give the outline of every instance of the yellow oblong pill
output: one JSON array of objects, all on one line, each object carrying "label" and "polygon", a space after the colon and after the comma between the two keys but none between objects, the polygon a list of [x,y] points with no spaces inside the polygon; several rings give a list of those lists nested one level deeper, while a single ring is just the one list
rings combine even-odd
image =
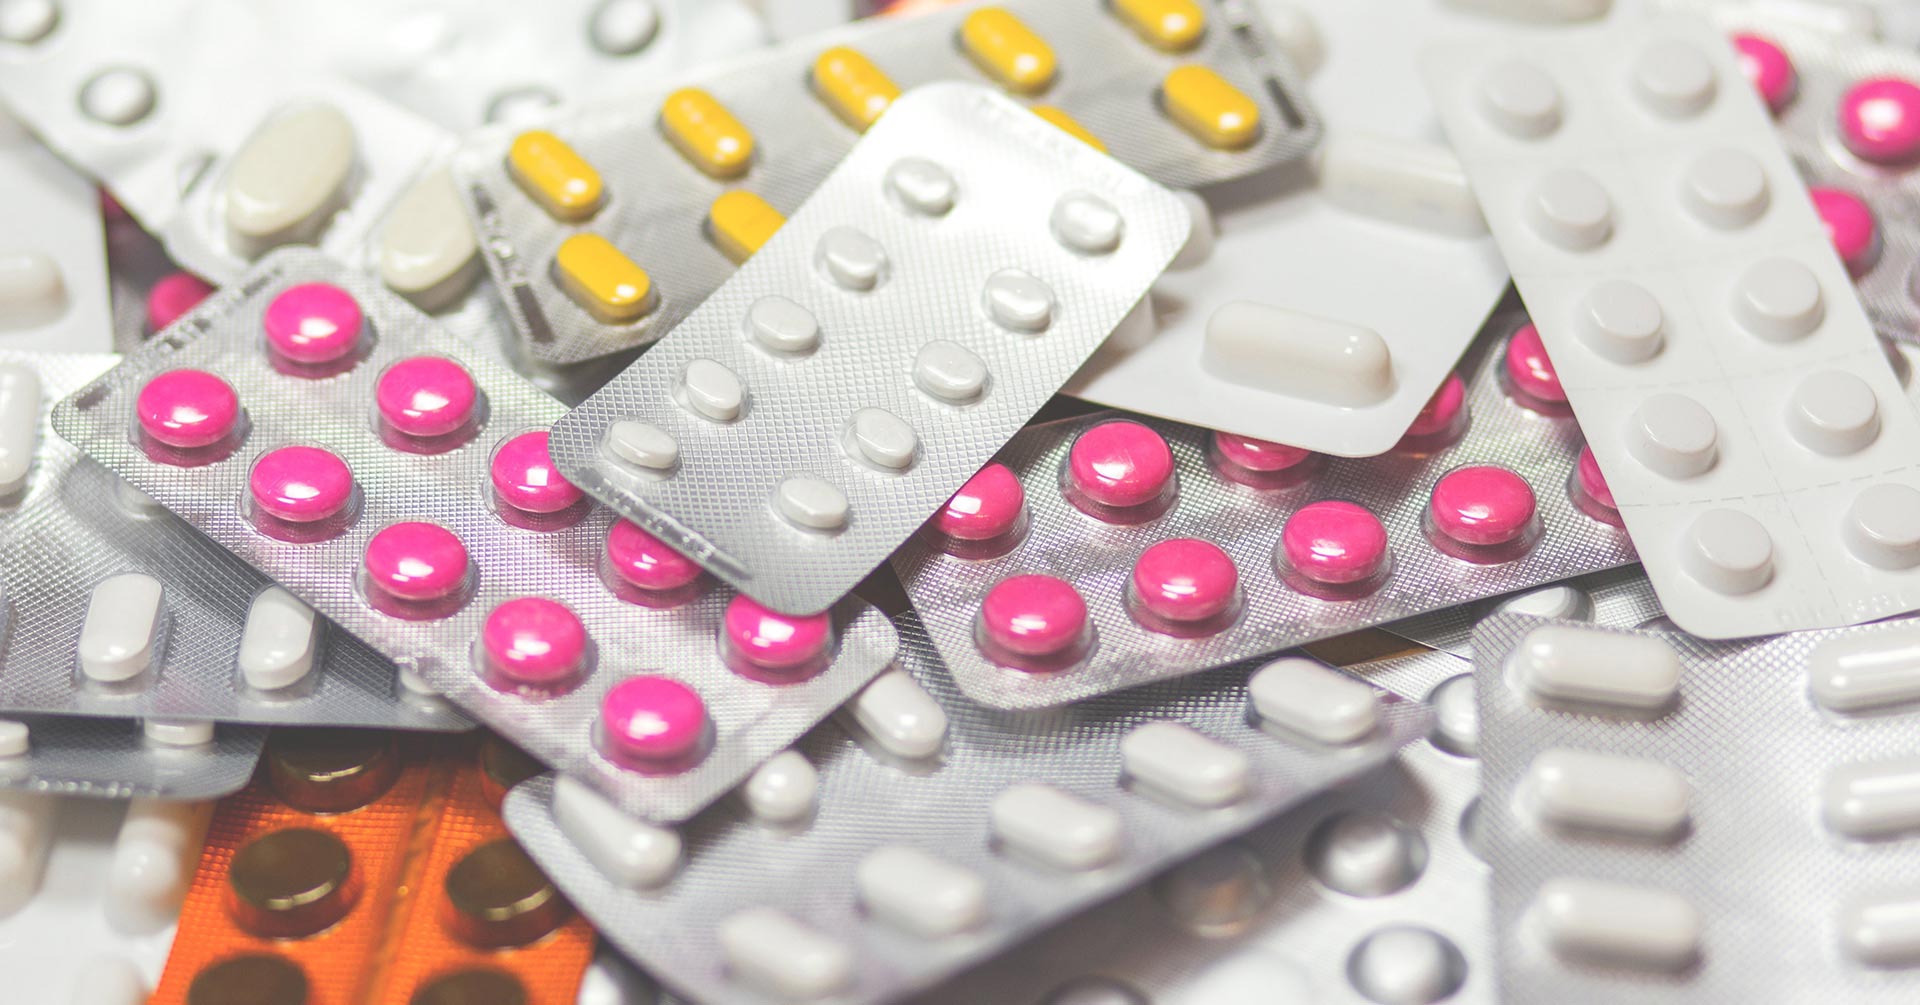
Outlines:
[{"label": "yellow oblong pill", "polygon": [[1162,82],[1162,96],[1167,113],[1185,130],[1207,146],[1223,149],[1239,149],[1251,145],[1259,136],[1261,127],[1259,106],[1254,100],[1208,67],[1189,63],[1175,69]]},{"label": "yellow oblong pill", "polygon": [[555,256],[554,269],[558,283],[568,296],[597,319],[608,324],[623,324],[639,319],[651,310],[656,299],[653,285],[646,271],[602,236],[591,233],[580,233],[569,237],[560,247]]},{"label": "yellow oblong pill", "polygon": [[565,221],[576,222],[589,218],[599,207],[604,196],[604,184],[596,169],[555,134],[542,130],[531,130],[516,137],[510,145],[507,162],[509,172],[519,186],[552,217]]},{"label": "yellow oblong pill", "polygon": [[1102,141],[1064,111],[1055,106],[1045,105],[1030,106],[1031,112],[1103,153],[1108,150]]},{"label": "yellow oblong pill", "polygon": [[724,105],[703,89],[690,87],[675,91],[666,98],[661,109],[661,125],[670,141],[682,155],[701,171],[715,178],[734,178],[746,173],[754,150],[754,136]]},{"label": "yellow oblong pill", "polygon": [[785,222],[785,216],[755,193],[743,190],[731,190],[723,194],[711,204],[708,216],[709,230],[716,245],[735,263],[743,262],[762,247]]},{"label": "yellow oblong pill", "polygon": [[1206,23],[1205,12],[1195,0],[1110,0],[1113,11],[1140,37],[1155,48],[1170,52],[1184,51],[1196,44],[1204,33]]},{"label": "yellow oblong pill", "polygon": [[964,18],[960,32],[961,47],[978,67],[1002,86],[1017,93],[1034,94],[1043,90],[1053,81],[1057,68],[1057,58],[1052,48],[1012,13],[1000,7],[983,7]]},{"label": "yellow oblong pill", "polygon": [[858,51],[840,45],[820,54],[813,66],[811,77],[815,91],[834,113],[849,126],[861,131],[871,126],[900,94],[900,89],[885,73]]}]

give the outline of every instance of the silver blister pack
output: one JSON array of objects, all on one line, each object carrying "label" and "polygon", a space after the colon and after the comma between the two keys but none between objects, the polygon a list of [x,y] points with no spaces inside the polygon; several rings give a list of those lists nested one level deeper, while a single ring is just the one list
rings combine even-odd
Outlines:
[{"label": "silver blister pack", "polygon": [[1680,633],[1634,632],[1500,614],[1480,624],[1475,634],[1483,785],[1481,824],[1489,863],[1503,1000],[1521,1002],[1910,1002],[1920,996],[1920,889],[1920,814],[1911,795],[1920,784],[1914,714],[1920,711],[1920,627],[1910,621],[1785,635],[1739,643],[1706,642]]},{"label": "silver blister pack", "polygon": [[[1584,509],[1576,473],[1582,434],[1571,417],[1544,414],[1516,401],[1502,383],[1503,340],[1525,319],[1509,314],[1492,319],[1460,367],[1468,379],[1450,378],[1425,416],[1431,431],[1378,458],[1352,459],[1318,456],[1161,420],[1107,413],[1028,428],[963,493],[956,528],[998,509],[1008,513],[999,542],[957,539],[941,531],[944,514],[892,560],[959,685],[975,700],[1004,709],[1053,705],[1240,660],[1409,616],[1634,561],[1627,534]],[[1441,530],[1434,516],[1442,507],[1462,513],[1478,509],[1512,533],[1502,543],[1468,546]],[[1122,490],[1131,505],[1114,507],[1099,502]],[[1245,465],[1287,464],[1264,472]]]},{"label": "silver blister pack", "polygon": [[[621,836],[618,823],[584,811],[566,787],[541,778],[514,789],[504,811],[514,835],[599,931],[671,988],[712,1005],[756,1005],[787,1000],[892,1001],[1004,949],[1068,914],[1134,886],[1171,862],[1247,830],[1319,790],[1365,773],[1431,727],[1425,706],[1380,693],[1317,663],[1312,669],[1366,698],[1377,717],[1369,731],[1327,745],[1268,723],[1249,703],[1249,665],[1063,710],[1009,714],[974,704],[958,693],[916,620],[902,616],[900,671],[881,678],[845,712],[807,737],[796,749],[817,775],[815,800],[771,797],[777,788],[750,783],[738,802],[723,804],[683,826],[676,840],[687,852],[676,870],[656,869],[649,888],[603,874],[595,859],[624,867],[646,856],[647,842]],[[1180,786],[1163,769],[1194,781]],[[785,823],[767,820],[777,806]]]},{"label": "silver blister pack", "polygon": [[140,797],[195,800],[219,798],[242,788],[254,773],[268,728],[238,724],[143,723],[132,719],[10,713],[0,720],[0,788],[16,788],[53,794],[113,799]]},{"label": "silver blister pack", "polygon": [[1133,309],[1185,240],[1191,219],[1175,196],[984,87],[951,83],[926,86],[901,97],[775,237],[664,340],[553,428],[553,457],[570,479],[732,585],[777,610],[799,613],[824,610],[883,562],[1031,417]]},{"label": "silver blister pack", "polygon": [[0,353],[0,437],[6,462],[0,477],[11,489],[0,509],[0,576],[4,576],[4,646],[0,646],[0,710],[120,717],[148,716],[261,723],[320,723],[448,730],[469,729],[471,721],[441,700],[402,688],[393,662],[309,612],[269,581],[53,433],[48,419],[54,402],[110,370],[116,356]]},{"label": "silver blister pack", "polygon": [[[1241,0],[1202,2],[1204,30],[1186,51],[1161,52],[1131,32],[1110,7],[1095,0],[1014,0],[990,7],[968,5],[908,18],[878,19],[809,37],[678,80],[717,104],[715,132],[694,142],[735,141],[706,170],[679,153],[662,118],[663,100],[681,92],[667,89],[563,111],[540,125],[592,169],[604,192],[556,219],[517,181],[508,156],[528,124],[483,130],[466,139],[454,162],[490,271],[507,295],[523,353],[548,364],[577,362],[645,345],[664,335],[733,274],[736,259],[717,244],[709,210],[723,194],[744,193],[764,202],[761,219],[777,226],[779,214],[793,213],[854,145],[861,132],[839,116],[814,81],[816,60],[836,56],[851,89],[854,121],[869,123],[901,90],[938,81],[996,82],[968,58],[957,36],[968,19],[997,9],[1023,26],[994,32],[1012,53],[1029,53],[1025,72],[1052,74],[1021,97],[1068,116],[1122,162],[1163,184],[1192,187],[1239,177],[1304,156],[1319,139],[1320,125],[1265,27]],[[657,298],[639,317],[598,318],[567,294],[553,277],[556,253],[565,241],[585,232],[607,239],[649,276]],[[1162,102],[1162,81],[1181,67],[1203,67],[1236,95],[1213,95],[1237,108],[1234,129],[1257,126],[1258,135],[1233,149],[1207,146],[1174,122]]]},{"label": "silver blister pack", "polygon": [[1514,613],[1565,620],[1587,621],[1601,626],[1622,628],[1665,627],[1651,623],[1665,616],[1646,574],[1637,564],[1572,578],[1560,583],[1473,604],[1465,604],[1382,626],[1387,632],[1462,658],[1472,659],[1472,630],[1479,620],[1495,613]]},{"label": "silver blister pack", "polygon": [[[223,289],[122,364],[56,407],[60,432],[171,510],[542,760],[599,787],[636,814],[677,820],[699,810],[842,703],[892,659],[896,641],[889,621],[855,598],[814,619],[779,619],[698,580],[642,598],[610,569],[608,539],[613,519],[553,474],[542,440],[564,407],[492,359],[466,353],[427,318],[373,280],[307,248],[276,252],[241,282]],[[135,414],[141,394],[185,377],[204,387],[190,371],[217,373],[231,392],[226,435],[202,447],[168,447]],[[338,472],[336,511],[317,521],[290,525],[265,511],[250,483],[262,457],[294,449]],[[361,320],[342,355],[328,364],[293,363],[268,345],[266,313],[312,296]],[[676,700],[693,745],[633,770],[615,763],[596,740],[647,739],[645,721],[612,733],[601,728],[603,699],[643,719],[659,702]],[[776,666],[754,662],[796,637],[810,646],[801,659]],[[347,332],[319,307],[293,331]],[[745,656],[723,647],[722,626],[741,626]],[[387,372],[400,365],[385,402],[396,411],[376,405]],[[424,433],[421,408],[453,428]]]}]

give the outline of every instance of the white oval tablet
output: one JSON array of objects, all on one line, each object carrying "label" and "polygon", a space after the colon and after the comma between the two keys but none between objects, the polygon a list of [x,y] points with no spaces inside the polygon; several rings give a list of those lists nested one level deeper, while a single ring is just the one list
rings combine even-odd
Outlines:
[{"label": "white oval tablet", "polygon": [[1248,692],[1254,708],[1260,718],[1323,743],[1336,745],[1357,742],[1372,734],[1379,721],[1379,698],[1371,686],[1310,658],[1288,656],[1265,665],[1248,680]]},{"label": "white oval tablet", "polygon": [[1272,392],[1339,405],[1360,406],[1378,402],[1391,393],[1394,387],[1393,360],[1386,342],[1372,329],[1259,303],[1240,301],[1219,306],[1207,321],[1201,362],[1212,374],[1224,380]]},{"label": "white oval tablet", "polygon": [[987,891],[984,883],[976,873],[915,848],[890,844],[871,851],[856,867],[855,883],[862,904],[880,921],[922,938],[945,938],[978,927],[987,917]]},{"label": "white oval tablet", "polygon": [[1050,214],[1049,221],[1051,232],[1059,243],[1070,250],[1089,255],[1108,254],[1118,247],[1124,235],[1124,218],[1110,202],[1098,196],[1083,192],[1072,192],[1058,198]]},{"label": "white oval tablet", "polygon": [[1651,887],[1574,877],[1556,877],[1543,882],[1536,892],[1529,916],[1539,925],[1548,947],[1558,956],[1575,962],[1595,962],[1652,970],[1676,970],[1691,964],[1697,957],[1702,925],[1700,913],[1688,900],[1672,892]]},{"label": "white oval tablet", "polygon": [[1535,700],[1582,703],[1632,711],[1652,711],[1664,708],[1672,702],[1682,670],[1678,654],[1661,639],[1571,626],[1548,626],[1532,629],[1511,652],[1505,664],[1509,679]]},{"label": "white oval tablet", "polygon": [[654,887],[668,879],[678,866],[682,846],[678,832],[628,815],[596,791],[568,776],[555,778],[551,805],[556,825],[590,863],[614,884],[635,889]]},{"label": "white oval tablet", "polygon": [[833,531],[845,526],[849,515],[849,503],[844,493],[837,487],[821,479],[810,476],[794,476],[783,480],[775,489],[774,502],[775,510],[796,526],[811,531]]},{"label": "white oval tablet", "polygon": [[238,664],[243,678],[250,687],[261,690],[275,690],[293,685],[305,677],[313,668],[318,636],[317,613],[283,588],[274,586],[257,595],[251,605],[240,642]]},{"label": "white oval tablet", "polygon": [[1251,762],[1245,753],[1172,720],[1153,720],[1133,728],[1119,743],[1125,775],[1180,801],[1204,808],[1220,807],[1239,801],[1247,792],[1251,779]]},{"label": "white oval tablet", "polygon": [[1666,392],[1647,397],[1634,411],[1627,422],[1626,443],[1629,453],[1653,472],[1675,480],[1696,477],[1712,469],[1717,461],[1717,426],[1711,414],[1694,399],[1681,394]]},{"label": "white oval tablet", "polygon": [[917,453],[918,436],[910,424],[884,409],[868,407],[857,410],[850,419],[843,436],[843,443],[851,455],[872,465],[892,471],[903,470],[911,466]]},{"label": "white oval tablet", "polygon": [[815,251],[815,266],[838,287],[853,291],[871,291],[884,281],[889,263],[884,248],[871,237],[850,227],[841,226],[830,229],[821,236]]},{"label": "white oval tablet", "polygon": [[738,376],[729,368],[713,359],[693,359],[681,373],[676,397],[685,408],[702,417],[718,422],[729,422],[740,417],[745,403],[745,388]]},{"label": "white oval tablet", "polygon": [[669,434],[654,424],[635,420],[620,420],[609,425],[603,440],[603,450],[622,462],[655,471],[667,471],[677,464],[679,457],[677,441]]},{"label": "white oval tablet", "polygon": [[1543,238],[1562,249],[1570,251],[1586,251],[1604,244],[1612,233],[1611,202],[1606,190],[1588,173],[1575,167],[1556,170],[1542,178],[1529,195],[1525,211],[1530,225]]},{"label": "white oval tablet", "polygon": [[1557,130],[1561,120],[1562,101],[1559,90],[1549,74],[1534,64],[1510,59],[1491,68],[1481,82],[1479,92],[1481,110],[1495,126],[1514,138],[1534,140]]},{"label": "white oval tablet", "polygon": [[1649,839],[1672,838],[1685,826],[1689,815],[1690,787],[1682,773],[1657,760],[1555,747],[1535,755],[1521,784],[1520,802],[1539,825],[1589,829]]},{"label": "white oval tablet", "polygon": [[8,0],[0,3],[0,41],[23,45],[33,44],[50,34],[60,21],[61,9],[57,0]]},{"label": "white oval tablet", "polygon": [[1632,71],[1635,93],[1648,108],[1667,118],[1680,119],[1697,115],[1711,104],[1717,90],[1713,66],[1704,54],[1689,41],[1668,40],[1654,43],[1645,49],[1634,63]]},{"label": "white oval tablet", "polygon": [[920,157],[905,157],[893,164],[887,171],[884,183],[887,190],[902,206],[917,214],[936,217],[944,215],[951,210],[957,200],[957,185],[951,173],[935,162]]},{"label": "white oval tablet", "polygon": [[1601,357],[1623,365],[1642,362],[1658,354],[1664,345],[1664,314],[1658,300],[1642,286],[1625,280],[1610,279],[1596,284],[1580,302],[1575,315],[1575,330],[1582,343]]},{"label": "white oval tablet", "polygon": [[760,298],[750,305],[743,319],[743,334],[750,342],[777,354],[796,355],[812,352],[820,344],[821,336],[819,324],[814,314],[798,303],[780,295],[768,295]]},{"label": "white oval tablet", "polygon": [[813,810],[818,788],[818,771],[804,756],[795,750],[786,750],[769,759],[756,769],[742,789],[742,797],[755,817],[764,822],[776,824],[789,824],[807,817]]},{"label": "white oval tablet", "polygon": [[69,299],[58,263],[45,253],[31,251],[0,252],[0,333],[43,326],[59,319],[67,311]]},{"label": "white oval tablet", "polygon": [[426,311],[439,310],[462,297],[479,275],[478,243],[449,171],[443,168],[428,173],[407,189],[394,203],[381,226],[377,258],[382,282]]},{"label": "white oval tablet", "polygon": [[1558,584],[1518,595],[1501,602],[1496,609],[1501,613],[1513,613],[1558,620],[1590,620],[1592,613],[1592,601],[1581,589],[1570,585]]},{"label": "white oval tablet", "polygon": [[605,0],[590,16],[588,34],[593,46],[601,52],[613,56],[631,56],[644,48],[654,39],[659,27],[659,12],[652,0]]},{"label": "white oval tablet", "polygon": [[95,74],[82,85],[79,95],[79,104],[83,113],[104,124],[121,127],[131,126],[147,118],[157,105],[157,91],[153,79],[145,70],[129,67],[113,67]]},{"label": "white oval tablet", "polygon": [[188,721],[148,719],[142,722],[143,737],[151,744],[173,748],[189,748],[206,746],[212,743],[215,737],[215,724],[208,721]]},{"label": "white oval tablet", "polygon": [[1772,258],[1750,267],[1736,283],[1731,308],[1742,327],[1760,338],[1777,343],[1794,340],[1812,333],[1824,321],[1824,300],[1817,276],[1806,266],[1790,259]]},{"label": "white oval tablet", "polygon": [[12,495],[24,489],[36,455],[40,434],[43,393],[38,374],[31,368],[22,364],[0,363],[0,496]]},{"label": "white oval tablet", "polygon": [[945,402],[958,404],[974,401],[983,393],[990,375],[984,361],[976,354],[955,342],[944,340],[935,340],[922,346],[916,355],[913,373],[914,384],[924,392]]},{"label": "white oval tablet", "polygon": [[1887,631],[1844,635],[1818,643],[1806,656],[1809,690],[1815,702],[1830,711],[1847,713],[1920,702],[1920,624],[1906,623]]},{"label": "white oval tablet", "polygon": [[1828,828],[1843,836],[1863,839],[1905,834],[1920,830],[1920,756],[1843,764],[1829,771],[1822,788],[1822,816]]},{"label": "white oval tablet", "polygon": [[90,679],[105,683],[124,682],[150,668],[163,623],[163,586],[156,578],[140,573],[123,573],[103,580],[93,588],[77,646],[81,671]]},{"label": "white oval tablet", "polygon": [[989,276],[983,288],[981,303],[988,317],[1003,328],[1028,334],[1044,332],[1051,323],[1056,306],[1055,296],[1051,288],[1038,278],[1022,270],[1009,268],[998,270]]},{"label": "white oval tablet", "polygon": [[1758,219],[1768,206],[1769,192],[1765,173],[1757,159],[1745,151],[1733,148],[1719,148],[1700,155],[1688,167],[1682,181],[1682,197],[1691,212],[1703,222],[1715,228],[1727,230],[1740,228]]},{"label": "white oval tablet", "polygon": [[1208,849],[1165,871],[1150,884],[1154,895],[1185,928],[1201,934],[1228,934],[1262,910],[1271,899],[1272,885],[1263,862],[1239,842],[1231,841]]},{"label": "white oval tablet", "polygon": [[940,752],[948,733],[948,719],[945,713],[909,673],[897,669],[883,672],[857,694],[852,703],[852,712],[860,727],[889,753],[899,757],[916,760],[930,757]]},{"label": "white oval tablet", "polygon": [[1842,906],[1837,921],[1842,949],[1853,959],[1869,966],[1905,966],[1920,962],[1920,892],[1907,891],[1895,893],[1876,893],[1853,899]]},{"label": "white oval tablet", "polygon": [[1335,132],[1325,137],[1315,156],[1320,192],[1331,202],[1345,210],[1420,229],[1459,236],[1483,235],[1488,229],[1459,158],[1446,146],[1371,134]]},{"label": "white oval tablet", "polygon": [[1920,490],[1904,484],[1889,483],[1872,486],[1863,490],[1855,497],[1843,519],[1842,536],[1848,550],[1858,559],[1878,568],[1897,571],[1920,565]]},{"label": "white oval tablet", "polygon": [[1842,371],[1828,370],[1807,375],[1790,393],[1787,409],[1787,425],[1794,438],[1807,448],[1821,454],[1838,457],[1858,452],[1873,443],[1880,431],[1877,399],[1871,387],[1858,376]]},{"label": "white oval tablet", "polygon": [[989,808],[993,834],[1010,849],[1062,870],[1083,871],[1108,863],[1120,854],[1123,823],[1114,810],[1042,783],[1023,783],[1010,786],[997,795]]},{"label": "white oval tablet", "polygon": [[249,256],[276,245],[311,238],[325,218],[340,206],[357,157],[354,127],[340,110],[328,104],[316,104],[274,117],[251,136],[232,158],[225,183],[225,216],[230,234]]},{"label": "white oval tablet", "polygon": [[1760,522],[1748,514],[1730,509],[1716,509],[1701,513],[1683,534],[1680,550],[1681,567],[1695,580],[1715,591],[1730,596],[1751,593],[1765,586],[1773,576],[1773,547],[1770,534]]},{"label": "white oval tablet", "polygon": [[26,722],[13,719],[0,718],[0,758],[10,758],[19,757],[29,752],[31,745],[31,731]]},{"label": "white oval tablet", "polygon": [[807,1000],[826,996],[845,987],[852,980],[854,959],[846,945],[769,906],[742,909],[720,920],[714,932],[734,978],[784,998]]},{"label": "white oval tablet", "polygon": [[104,910],[111,925],[119,932],[134,934],[156,933],[175,921],[195,869],[214,804],[203,802],[134,798],[129,804],[117,835],[105,885]]}]

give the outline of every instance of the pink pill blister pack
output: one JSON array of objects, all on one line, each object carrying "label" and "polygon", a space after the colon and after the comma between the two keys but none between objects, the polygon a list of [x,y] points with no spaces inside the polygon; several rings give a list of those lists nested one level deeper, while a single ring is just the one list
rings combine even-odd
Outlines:
[{"label": "pink pill blister pack", "polygon": [[1502,613],[1481,623],[1473,637],[1481,737],[1481,831],[1489,864],[1502,1001],[1557,1003],[1747,1001],[1894,1003],[1920,998],[1920,894],[1913,882],[1920,869],[1920,763],[1913,737],[1920,712],[1920,625],[1905,621],[1736,642],[1711,642],[1678,633],[1630,631]]},{"label": "pink pill blister pack", "polygon": [[1615,27],[1574,30],[1522,44],[1500,40],[1430,49],[1426,66],[1443,119],[1622,514],[1670,617],[1695,635],[1720,638],[1848,624],[1911,610],[1920,602],[1920,421],[1904,398],[1830,241],[1724,37],[1703,20],[1666,16]]},{"label": "pink pill blister pack", "polygon": [[1025,940],[1060,919],[1131,888],[1171,863],[1250,829],[1329,786],[1363,775],[1431,728],[1429,710],[1304,657],[1246,664],[1057,712],[1005,712],[976,704],[960,694],[911,614],[900,618],[901,661],[837,716],[762,771],[784,777],[750,780],[737,801],[716,806],[674,832],[643,830],[585,802],[574,782],[536,779],[513,790],[504,811],[518,840],[604,935],[674,990],[713,1005],[895,1001]]},{"label": "pink pill blister pack", "polygon": [[37,793],[109,799],[140,797],[175,799],[214,799],[238,790],[251,778],[264,744],[267,727],[234,723],[193,723],[77,716],[9,713],[0,717],[0,789],[27,789]]},{"label": "pink pill blister pack", "polygon": [[1190,216],[1176,196],[991,90],[973,84],[927,84],[898,99],[803,206],[727,283],[638,361],[553,427],[553,456],[568,478],[743,592],[781,612],[824,610],[882,563],[1033,415],[1134,308],[1188,236]]},{"label": "pink pill blister pack", "polygon": [[4,645],[0,647],[0,714],[16,711],[124,718],[271,723],[304,722],[446,730],[471,728],[470,720],[445,702],[403,686],[391,661],[317,617],[314,612],[54,434],[49,417],[55,400],[91,382],[115,363],[113,356],[0,353],[0,489],[8,502],[0,511],[0,575],[4,582]]},{"label": "pink pill blister pack", "polygon": [[1428,611],[1630,562],[1635,556],[1562,401],[1525,319],[1510,311],[1491,320],[1462,366],[1470,379],[1452,375],[1397,450],[1372,459],[1342,459],[1159,420],[1108,413],[1033,427],[1018,435],[894,559],[894,566],[964,691],[981,703],[1010,708],[1048,706],[1216,666]]},{"label": "pink pill blister pack", "polygon": [[703,580],[699,570],[634,526],[616,521],[557,473],[546,450],[546,430],[564,407],[494,361],[469,355],[401,299],[316,251],[286,249],[207,301],[114,370],[56,407],[56,426],[67,437],[177,514],[539,758],[604,790],[632,813],[677,820],[700,809],[835,708],[891,660],[896,640],[887,619],[854,598],[814,617],[785,618]]}]

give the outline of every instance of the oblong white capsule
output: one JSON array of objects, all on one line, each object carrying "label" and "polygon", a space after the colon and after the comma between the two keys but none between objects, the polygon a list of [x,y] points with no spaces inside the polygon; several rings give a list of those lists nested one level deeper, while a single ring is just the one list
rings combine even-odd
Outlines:
[{"label": "oblong white capsule", "polygon": [[1536,893],[1530,914],[1542,930],[1547,945],[1562,959],[1597,962],[1651,970],[1673,970],[1685,967],[1697,957],[1702,925],[1700,913],[1690,901],[1673,892],[1651,887],[1576,877],[1557,877],[1544,881]]},{"label": "oblong white capsule", "polygon": [[1394,381],[1391,352],[1382,337],[1371,329],[1266,304],[1238,301],[1217,308],[1206,323],[1201,364],[1219,379],[1337,405],[1360,406],[1375,403],[1392,392]]},{"label": "oblong white capsule", "polygon": [[161,930],[176,918],[194,871],[212,813],[213,803],[135,798],[129,804],[117,835],[105,889],[104,910],[112,927],[127,934],[144,934]]},{"label": "oblong white capsule", "polygon": [[753,907],[736,912],[720,921],[715,933],[733,976],[784,998],[806,1000],[823,997],[847,986],[853,975],[853,955],[846,945],[771,907]]},{"label": "oblong white capsule", "polygon": [[1817,703],[1830,711],[1847,713],[1920,701],[1920,624],[1909,624],[1893,630],[1840,637],[1818,644],[1806,656],[1810,692]]},{"label": "oblong white capsule", "polygon": [[888,752],[902,758],[923,759],[938,753],[944,744],[948,729],[948,717],[911,675],[899,670],[890,670],[876,678],[857,695],[852,704],[853,715],[859,726]]},{"label": "oblong white capsule", "polygon": [[1599,830],[1645,838],[1665,838],[1677,835],[1688,821],[1691,790],[1685,776],[1671,766],[1655,760],[1556,747],[1540,753],[1533,760],[1522,783],[1521,800],[1540,824]]},{"label": "oblong white capsule", "polygon": [[1657,638],[1566,626],[1547,626],[1530,631],[1507,658],[1508,678],[1535,700],[1589,704],[1636,712],[1660,710],[1670,704],[1677,689],[1681,670],[1677,652]]},{"label": "oblong white capsule", "polygon": [[769,759],[753,772],[742,789],[742,798],[755,817],[766,823],[787,824],[804,818],[813,810],[818,788],[818,771],[804,756],[795,750],[787,750]]},{"label": "oblong white capsule", "polygon": [[1326,744],[1353,743],[1373,733],[1379,718],[1379,699],[1372,687],[1314,660],[1302,657],[1286,657],[1268,664],[1249,678],[1248,689],[1252,705],[1261,718]]},{"label": "oblong white capsule", "polygon": [[1838,834],[1855,838],[1870,838],[1920,831],[1920,756],[1843,764],[1830,770],[1822,787],[1822,813],[1827,826]]},{"label": "oblong white capsule", "polygon": [[679,862],[682,844],[677,832],[627,815],[595,790],[564,775],[555,780],[552,803],[556,826],[609,881],[631,888],[655,887],[672,875]]},{"label": "oblong white capsule", "polygon": [[99,582],[92,591],[77,647],[81,670],[90,679],[105,683],[123,682],[150,668],[162,628],[163,585],[155,578],[141,573],[123,573]]},{"label": "oblong white capsule", "polygon": [[1342,209],[1407,226],[1457,236],[1474,236],[1487,233],[1486,223],[1457,156],[1444,146],[1363,133],[1332,133],[1325,137],[1315,159],[1321,194]]},{"label": "oblong white capsule", "polygon": [[1111,861],[1121,851],[1122,823],[1116,811],[1042,783],[1021,783],[1006,788],[994,800],[989,809],[993,832],[1007,847],[1058,868],[1074,871],[1090,869]]},{"label": "oblong white capsule", "polygon": [[225,216],[230,236],[243,254],[254,256],[277,245],[312,239],[343,201],[356,159],[356,137],[351,123],[339,109],[329,104],[316,104],[273,117],[248,138],[232,160],[225,186]]},{"label": "oblong white capsule", "polygon": [[314,610],[277,585],[257,595],[251,605],[240,642],[238,664],[243,678],[249,686],[261,690],[275,690],[290,686],[305,678],[313,670],[319,626]]},{"label": "oblong white capsule", "polygon": [[1868,895],[1846,903],[1839,912],[1838,926],[1842,948],[1850,956],[1868,966],[1901,966],[1920,963],[1920,892],[1909,890],[1901,893]]},{"label": "oblong white capsule", "polygon": [[0,364],[0,495],[11,495],[23,489],[36,454],[39,440],[43,389],[37,373],[29,367],[16,364]]},{"label": "oblong white capsule", "polygon": [[880,921],[924,938],[945,938],[977,927],[987,916],[987,887],[976,873],[915,848],[893,845],[872,850],[857,866],[855,880],[861,901]]},{"label": "oblong white capsule", "polygon": [[8,914],[31,899],[38,888],[51,838],[57,800],[50,794],[17,789],[0,789],[0,915]]},{"label": "oblong white capsule", "polygon": [[1183,724],[1169,720],[1154,720],[1136,727],[1121,740],[1120,747],[1125,774],[1183,802],[1207,808],[1229,805],[1245,796],[1250,782],[1251,764],[1245,753],[1202,734]]}]

